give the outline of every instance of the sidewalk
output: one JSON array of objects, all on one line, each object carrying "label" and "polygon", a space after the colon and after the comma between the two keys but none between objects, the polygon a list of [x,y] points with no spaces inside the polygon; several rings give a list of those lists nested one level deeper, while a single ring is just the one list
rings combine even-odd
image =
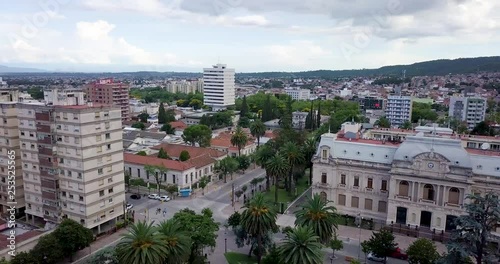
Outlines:
[{"label": "sidewalk", "polygon": [[127,233],[129,229],[125,228],[110,235],[105,235],[100,237],[90,245],[90,247],[85,248],[77,252],[73,257],[74,262],[71,263],[80,264],[84,263],[88,260],[89,255],[92,255],[101,250],[109,246],[114,244],[114,242],[118,242],[121,238],[121,235]]}]

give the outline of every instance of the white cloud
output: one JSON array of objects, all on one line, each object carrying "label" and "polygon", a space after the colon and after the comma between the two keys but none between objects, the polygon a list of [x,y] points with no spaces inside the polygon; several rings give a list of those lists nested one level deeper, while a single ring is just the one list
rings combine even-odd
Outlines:
[{"label": "white cloud", "polygon": [[296,41],[286,45],[273,45],[264,47],[264,53],[273,63],[283,65],[290,65],[295,67],[299,66],[304,66],[314,64],[313,60],[314,61],[321,59],[325,59],[325,57],[331,56],[332,52],[327,50],[311,41]]}]

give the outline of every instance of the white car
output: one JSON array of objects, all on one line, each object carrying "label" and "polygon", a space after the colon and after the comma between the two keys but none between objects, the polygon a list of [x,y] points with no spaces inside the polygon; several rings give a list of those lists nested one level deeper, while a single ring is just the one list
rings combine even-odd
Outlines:
[{"label": "white car", "polygon": [[170,201],[170,197],[166,195],[159,197],[158,201],[159,200],[163,202],[167,202]]},{"label": "white car", "polygon": [[372,261],[379,262],[384,262],[385,259],[381,257],[376,256],[375,254],[370,252],[367,256],[367,259]]},{"label": "white car", "polygon": [[159,200],[160,196],[157,194],[151,194],[149,195],[148,196],[149,199]]},{"label": "white car", "polygon": [[127,204],[126,209],[126,211],[128,211],[132,209],[133,207],[133,205],[131,204]]}]

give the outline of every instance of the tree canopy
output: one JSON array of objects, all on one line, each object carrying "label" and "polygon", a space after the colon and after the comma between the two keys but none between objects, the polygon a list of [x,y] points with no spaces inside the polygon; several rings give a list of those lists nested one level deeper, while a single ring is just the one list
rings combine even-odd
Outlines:
[{"label": "tree canopy", "polygon": [[190,144],[194,147],[197,143],[200,147],[206,147],[210,146],[211,141],[212,137],[212,132],[210,128],[208,126],[204,125],[194,125],[187,127],[184,131],[182,137],[185,142]]}]

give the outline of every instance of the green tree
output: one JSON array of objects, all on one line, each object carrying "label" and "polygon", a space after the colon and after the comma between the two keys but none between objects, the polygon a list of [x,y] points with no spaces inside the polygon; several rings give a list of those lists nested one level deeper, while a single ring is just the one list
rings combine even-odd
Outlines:
[{"label": "green tree", "polygon": [[370,251],[371,252],[378,257],[384,258],[384,263],[386,263],[387,256],[389,256],[397,247],[397,243],[394,241],[395,239],[394,235],[389,231],[385,230],[381,230],[380,232],[373,232],[371,237],[366,244]]},{"label": "green tree", "polygon": [[197,110],[202,108],[203,104],[204,103],[200,100],[196,99],[193,99],[189,102],[189,106],[193,107],[193,109]]},{"label": "green tree", "polygon": [[30,253],[31,253],[34,258],[39,261],[36,262],[41,263],[42,259],[46,263],[58,263],[65,258],[65,254],[61,242],[57,238],[57,237],[52,234],[48,234],[41,237],[38,242]]},{"label": "green tree", "polygon": [[265,125],[264,124],[260,119],[257,119],[250,124],[250,129],[251,135],[257,139],[257,147],[258,149],[260,145],[260,141],[261,137],[265,135],[266,129]]},{"label": "green tree", "polygon": [[186,161],[190,159],[191,158],[189,152],[187,150],[183,150],[183,152],[182,150],[179,156],[179,160],[182,161]]},{"label": "green tree", "polygon": [[158,123],[161,124],[165,124],[167,123],[166,118],[166,113],[163,102],[161,102],[159,106],[158,117]]},{"label": "green tree", "polygon": [[292,99],[289,97],[285,104],[285,108],[283,112],[284,113],[281,113],[280,123],[280,127],[285,130],[288,130],[293,128],[292,125],[292,117],[293,113],[292,106]]},{"label": "green tree", "polygon": [[321,250],[322,246],[319,242],[319,238],[310,227],[306,227],[298,226],[289,233],[286,236],[282,245],[278,249],[283,263],[292,264],[323,264],[323,254]]},{"label": "green tree", "polygon": [[146,185],[145,181],[141,178],[130,178],[129,183],[130,186],[137,186],[137,194],[139,194],[139,188],[140,186],[144,186]]},{"label": "green tree", "polygon": [[313,166],[312,159],[316,153],[317,151],[317,143],[314,137],[311,137],[306,139],[302,147],[302,154],[303,152],[305,158],[306,168],[309,168],[309,184],[312,184],[312,170]]},{"label": "green tree", "polygon": [[234,228],[240,225],[241,219],[241,214],[237,211],[236,211],[232,214],[231,214],[227,221],[228,225]]},{"label": "green tree", "polygon": [[262,238],[269,232],[275,230],[279,230],[276,224],[277,216],[273,206],[272,207],[261,193],[257,193],[254,198],[250,200],[248,204],[244,206],[245,209],[242,214],[241,219],[241,225],[244,230],[251,236],[257,238],[257,253],[258,263],[260,263],[262,258],[263,248]]},{"label": "green tree", "polygon": [[157,157],[163,159],[168,159],[170,158],[166,151],[162,148],[160,148],[159,153],[158,151]]},{"label": "green tree", "polygon": [[244,95],[242,101],[240,112],[240,118],[247,117],[248,117],[249,111],[247,102],[246,95]]},{"label": "green tree", "polygon": [[275,155],[275,152],[271,146],[267,144],[266,144],[259,148],[258,148],[255,154],[255,160],[258,165],[262,168],[266,170],[266,180],[267,178],[266,185],[266,190],[269,190],[270,186],[270,178],[271,176],[268,170],[266,165],[268,160]]},{"label": "green tree", "polygon": [[148,113],[144,112],[140,114],[139,113],[138,117],[140,121],[140,122],[145,123],[147,123],[147,119],[150,117]]},{"label": "green tree", "polygon": [[389,120],[384,116],[383,116],[374,123],[375,126],[378,126],[382,128],[390,128],[391,125]]},{"label": "green tree", "polygon": [[321,101],[319,101],[318,104],[317,116],[315,121],[316,121],[315,127],[318,128],[321,126]]},{"label": "green tree", "polygon": [[400,128],[403,129],[409,130],[413,129],[412,123],[409,121],[405,121],[401,126]]},{"label": "green tree", "polygon": [[38,259],[33,255],[31,251],[29,252],[20,252],[15,255],[7,264],[36,264],[40,263],[39,259]]},{"label": "green tree", "polygon": [[174,198],[176,193],[177,193],[179,188],[178,187],[176,184],[170,184],[165,187],[166,192],[170,195],[170,197]]},{"label": "green tree", "polygon": [[169,220],[161,222],[158,228],[159,234],[163,235],[164,241],[167,247],[168,254],[165,263],[184,263],[188,259],[191,252],[191,247],[192,241],[189,233],[183,230],[182,224],[176,219],[169,219]]},{"label": "green tree", "polygon": [[246,146],[248,142],[248,138],[244,131],[243,131],[241,127],[238,126],[231,137],[230,141],[232,145],[238,148],[238,156],[241,156],[241,149],[245,147]]},{"label": "green tree", "polygon": [[420,238],[416,240],[408,247],[407,252],[408,256],[408,260],[410,264],[434,264],[438,260],[440,256],[436,249],[435,244],[431,241],[424,238]]},{"label": "green tree", "polygon": [[293,193],[294,184],[293,173],[296,166],[304,163],[305,162],[305,158],[299,146],[296,144],[292,142],[286,142],[280,150],[283,154],[287,161],[289,165],[288,185],[287,185],[289,193]]},{"label": "green tree", "polygon": [[250,125],[250,119],[247,117],[240,117],[239,121],[238,122],[238,126],[245,128],[248,128]]},{"label": "green tree", "polygon": [[212,132],[210,128],[208,126],[204,125],[194,125],[186,128],[183,133],[182,137],[185,142],[190,144],[194,147],[196,143],[197,144],[201,147],[209,147],[212,137]]},{"label": "green tree", "polygon": [[276,244],[273,244],[270,248],[268,253],[262,260],[262,264],[283,264],[283,262],[281,260],[279,252],[277,246],[276,248]]},{"label": "green tree", "polygon": [[315,194],[312,198],[307,199],[306,203],[302,206],[301,210],[296,212],[297,219],[296,217],[295,225],[302,226],[307,226],[311,228],[320,239],[320,242],[326,245],[331,239],[335,231],[338,227],[337,218],[338,220],[338,215],[335,207],[327,205],[328,201],[322,199],[319,194]]},{"label": "green tree", "polygon": [[278,195],[279,183],[279,179],[284,178],[285,178],[289,169],[289,165],[287,161],[284,156],[277,153],[266,161],[265,165],[266,169],[266,176],[268,175],[274,178],[275,198],[275,203],[278,203]]},{"label": "green tree", "polygon": [[457,252],[462,256],[470,256],[474,258],[477,264],[490,263],[494,255],[490,241],[491,233],[495,231],[498,223],[500,222],[500,202],[498,197],[498,193],[489,192],[482,196],[478,194],[468,195],[467,198],[470,202],[465,204],[466,215],[459,216],[455,221],[457,228],[453,234],[451,239],[447,246],[449,252]]},{"label": "green tree", "polygon": [[164,131],[166,134],[173,135],[175,134],[175,129],[168,123],[165,124],[164,123],[160,129],[160,131]]},{"label": "green tree", "polygon": [[198,182],[198,187],[202,189],[202,195],[204,195],[204,190],[207,185],[208,185],[209,181],[209,180],[208,176],[204,176],[200,178]]},{"label": "green tree", "polygon": [[128,171],[124,171],[124,182],[127,188],[127,191],[129,191],[130,183],[130,177],[131,179],[130,172]]},{"label": "green tree", "polygon": [[332,248],[332,258],[335,258],[335,251],[338,251],[343,249],[343,241],[339,239],[338,238],[336,234],[329,242],[329,246],[331,250]]},{"label": "green tree", "polygon": [[494,135],[493,132],[493,131],[488,123],[484,121],[482,121],[475,126],[471,132],[472,135],[492,136]]},{"label": "green tree", "polygon": [[268,94],[266,96],[266,101],[262,109],[262,121],[265,122],[272,120],[274,118],[273,107],[272,103],[271,102],[271,96],[272,95]]},{"label": "green tree", "polygon": [[91,230],[84,227],[80,224],[73,220],[69,219],[64,219],[59,225],[52,234],[60,242],[61,248],[65,255],[69,256],[71,261],[73,256],[77,251],[86,247],[90,245],[93,240],[93,234]]},{"label": "green tree", "polygon": [[140,264],[159,263],[163,263],[166,261],[169,251],[167,244],[165,243],[166,237],[163,235],[157,233],[157,228],[153,226],[153,222],[148,224],[143,221],[139,221],[130,227],[129,233],[123,234],[121,239],[117,247],[117,255],[120,263],[125,264]]},{"label": "green tree", "polygon": [[143,156],[147,156],[147,155],[146,151],[140,151],[135,155]]},{"label": "green tree", "polygon": [[215,171],[219,173],[224,177],[224,181],[226,184],[227,180],[227,175],[231,175],[231,179],[232,181],[232,176],[235,171],[237,170],[239,165],[236,159],[233,158],[228,156],[218,162],[218,163],[215,167]]},{"label": "green tree", "polygon": [[168,123],[176,121],[176,117],[175,119],[176,114],[174,110],[173,109],[170,109],[166,110],[166,112],[165,117],[166,115],[164,122],[165,120],[165,124]]},{"label": "green tree", "polygon": [[244,172],[245,171],[249,168],[250,164],[250,157],[246,155],[243,155],[236,157],[236,159],[239,165],[238,164],[238,169]]},{"label": "green tree", "polygon": [[131,125],[133,126],[130,127],[142,130],[145,130],[145,124],[141,122],[137,122]]},{"label": "green tree", "polygon": [[[206,208],[202,210],[202,214],[197,214],[193,211],[187,208],[186,208],[174,214],[173,218],[183,225],[182,226],[181,230],[186,232],[190,235],[192,243],[191,247],[191,251],[188,263],[196,263],[195,261],[200,258],[202,249],[206,247],[216,247],[217,231],[219,230],[219,226],[212,217],[212,212]],[[159,262],[150,262],[154,264]]]},{"label": "green tree", "polygon": [[42,88],[40,87],[30,87],[27,92],[30,94],[33,99],[38,100],[43,100],[44,98],[44,93]]},{"label": "green tree", "polygon": [[109,264],[119,264],[119,262],[117,254],[115,248],[111,247],[106,247],[93,255],[85,264],[104,264],[102,263]]}]

